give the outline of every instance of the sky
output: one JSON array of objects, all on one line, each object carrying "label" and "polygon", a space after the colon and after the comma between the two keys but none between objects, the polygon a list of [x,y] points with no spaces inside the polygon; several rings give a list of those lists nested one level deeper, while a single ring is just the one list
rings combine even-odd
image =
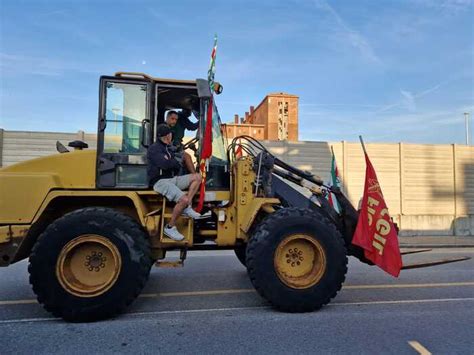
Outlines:
[{"label": "sky", "polygon": [[357,141],[360,134],[368,142],[465,143],[465,112],[474,113],[474,0],[385,0],[331,1],[327,0],[245,1],[162,1],[0,0],[0,127],[9,130],[30,130],[71,132],[79,130],[94,133],[97,129],[98,84],[100,75],[111,75],[117,71],[137,71],[160,77],[191,79],[206,77],[214,33],[218,35],[216,78],[225,88],[216,99],[222,121],[231,122],[235,113],[243,116],[251,104],[255,106],[270,92],[287,92],[299,96],[299,140],[328,141]]}]

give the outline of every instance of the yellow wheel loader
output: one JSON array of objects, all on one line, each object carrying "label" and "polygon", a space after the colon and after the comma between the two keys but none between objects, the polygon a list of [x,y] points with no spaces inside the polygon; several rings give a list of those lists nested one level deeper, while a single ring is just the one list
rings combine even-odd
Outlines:
[{"label": "yellow wheel loader", "polygon": [[[339,192],[343,211],[339,215],[327,204],[321,180],[309,173],[295,168],[275,157],[260,143],[249,137],[240,137],[227,144],[222,134],[218,112],[214,106],[212,156],[208,161],[203,212],[211,211],[211,218],[196,221],[182,216],[177,221],[178,230],[186,237],[183,241],[175,241],[163,235],[163,228],[171,216],[173,204],[150,188],[147,177],[146,148],[155,141],[157,124],[162,123],[166,111],[172,109],[190,109],[200,121],[199,134],[184,148],[194,148],[198,162],[208,105],[214,102],[207,80],[199,79],[190,81],[154,78],[141,73],[118,73],[100,77],[97,149],[92,151],[83,141],[69,142],[69,148],[57,142],[58,154],[22,162],[0,170],[0,266],[6,266],[29,257],[30,282],[39,302],[50,312],[69,321],[90,321],[110,317],[120,313],[139,295],[147,280],[152,266],[178,266],[184,263],[187,251],[233,249],[239,259],[247,268],[250,279],[258,293],[279,309],[291,312],[302,312],[315,310],[328,303],[342,287],[347,270],[347,255],[354,255],[365,262],[362,252],[350,244],[357,220],[357,213],[347,199]],[[168,250],[180,250],[180,259],[175,261],[166,260]],[[215,93],[222,91],[222,86],[215,84]]]}]

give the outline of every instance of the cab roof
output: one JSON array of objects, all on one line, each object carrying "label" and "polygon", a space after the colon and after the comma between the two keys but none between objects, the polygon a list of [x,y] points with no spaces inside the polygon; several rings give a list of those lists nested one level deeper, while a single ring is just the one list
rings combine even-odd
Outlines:
[{"label": "cab roof", "polygon": [[196,80],[191,80],[173,79],[153,77],[147,74],[138,72],[116,72],[114,76],[119,78],[142,79],[148,80],[156,83],[171,84],[185,84],[196,85]]}]

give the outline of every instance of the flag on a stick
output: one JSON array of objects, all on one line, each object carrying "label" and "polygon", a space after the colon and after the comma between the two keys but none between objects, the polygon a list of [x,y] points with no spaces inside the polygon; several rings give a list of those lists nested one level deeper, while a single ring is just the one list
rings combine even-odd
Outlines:
[{"label": "flag on a stick", "polygon": [[214,90],[214,86],[215,68],[215,63],[217,47],[217,35],[215,35],[214,38],[214,44],[213,49],[211,53],[211,57],[208,72],[208,81],[210,86],[211,92],[211,94]]},{"label": "flag on a stick", "polygon": [[[331,165],[331,178],[330,185],[333,186],[340,188],[340,178],[338,169],[333,148],[331,147],[332,156]],[[339,213],[340,211],[340,207],[336,197],[335,194],[329,191],[328,195],[327,196],[329,204]]]},{"label": "flag on a stick", "polygon": [[217,47],[217,35],[214,38],[214,44],[211,56],[210,64],[208,72],[208,80],[211,92],[211,97],[207,104],[206,118],[202,144],[201,146],[200,167],[200,171],[202,178],[200,189],[200,193],[198,205],[196,211],[200,212],[203,206],[205,194],[206,174],[206,165],[207,161],[212,155],[212,138],[213,116],[213,111],[214,105],[212,93],[214,89],[215,62]]},{"label": "flag on a stick", "polygon": [[374,169],[367,154],[361,137],[360,137],[364,152],[366,164],[366,172],[364,192],[361,208],[359,215],[358,222],[353,238],[352,243],[363,248],[365,257],[388,273],[398,278],[402,265],[402,261],[398,241],[398,237],[397,232],[389,215],[387,207]]},{"label": "flag on a stick", "polygon": [[239,142],[237,146],[237,148],[235,152],[235,154],[237,158],[241,158],[243,155],[242,143],[240,138],[239,137]]}]

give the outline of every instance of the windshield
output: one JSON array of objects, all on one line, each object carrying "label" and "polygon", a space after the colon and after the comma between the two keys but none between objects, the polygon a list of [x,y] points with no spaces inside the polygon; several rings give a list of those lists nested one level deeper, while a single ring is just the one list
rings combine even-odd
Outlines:
[{"label": "windshield", "polygon": [[226,143],[224,137],[222,133],[221,125],[221,121],[214,99],[213,102],[213,126],[212,133],[213,139],[212,144],[213,148],[212,153],[212,159],[224,163],[222,164],[227,164]]},{"label": "windshield", "polygon": [[[213,102],[213,106],[212,129],[212,155],[210,161],[210,165],[227,165],[226,143],[221,128],[221,120],[214,99]],[[207,118],[205,113],[207,112],[207,106],[209,101],[206,101],[204,105],[205,109],[201,111],[204,112],[201,119],[201,132],[203,132],[206,125]]]}]

